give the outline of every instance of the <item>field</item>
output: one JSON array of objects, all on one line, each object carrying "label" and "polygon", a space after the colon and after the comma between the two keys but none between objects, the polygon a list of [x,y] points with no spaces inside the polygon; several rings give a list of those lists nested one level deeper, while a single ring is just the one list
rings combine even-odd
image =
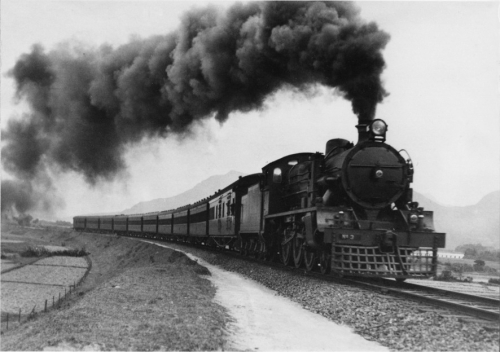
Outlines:
[{"label": "field", "polygon": [[[498,279],[500,276],[500,262],[490,261],[485,261],[485,266],[498,270],[496,273],[475,271],[470,272],[466,271],[461,274],[462,278],[468,277],[472,278],[474,282],[487,282],[491,278]],[[475,261],[474,259],[467,259],[445,258],[439,258],[438,274],[446,269],[445,264],[450,263],[451,265],[458,264],[464,264],[468,265],[473,266]],[[460,273],[453,272],[454,277],[460,278]]]},{"label": "field", "polygon": [[26,229],[23,233],[20,229],[2,228],[2,239],[12,240],[14,235],[25,240],[26,244],[8,243],[8,254],[12,256],[14,244],[20,251],[29,244],[60,246],[78,248],[85,246],[91,254],[92,269],[84,282],[61,307],[40,314],[19,326],[11,325],[8,331],[3,321],[2,328],[1,350],[70,350],[79,349],[104,350],[224,350],[225,336],[224,327],[230,319],[225,309],[212,301],[216,290],[203,275],[210,275],[209,271],[184,255],[168,249],[115,236],[95,236],[88,234],[81,236],[69,230],[58,231],[35,229]]},{"label": "field", "polygon": [[[452,264],[456,263],[461,264],[465,264],[474,265],[475,260],[473,259],[466,259],[446,258],[438,258],[439,262],[443,264],[448,262]],[[498,270],[499,272],[500,270],[500,262],[490,261],[485,261],[485,265]]]}]

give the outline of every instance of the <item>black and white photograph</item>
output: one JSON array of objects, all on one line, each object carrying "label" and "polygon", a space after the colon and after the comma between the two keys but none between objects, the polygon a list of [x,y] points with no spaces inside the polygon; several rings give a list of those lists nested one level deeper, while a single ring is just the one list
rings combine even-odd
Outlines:
[{"label": "black and white photograph", "polygon": [[493,1],[338,1],[0,0],[1,255],[1,314],[0,349],[4,351],[439,351],[499,351],[500,345],[500,3]]}]

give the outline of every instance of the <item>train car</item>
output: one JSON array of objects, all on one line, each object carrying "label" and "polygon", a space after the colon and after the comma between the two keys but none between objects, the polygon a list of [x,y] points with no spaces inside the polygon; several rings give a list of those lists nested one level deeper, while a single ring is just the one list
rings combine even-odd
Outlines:
[{"label": "train car", "polygon": [[137,233],[141,233],[143,232],[142,223],[142,214],[136,215],[138,214],[134,215],[130,215],[128,218],[128,232]]},{"label": "train car", "polygon": [[118,233],[127,233],[128,229],[128,217],[125,215],[116,215],[114,218],[114,231]]},{"label": "train car", "polygon": [[158,216],[158,233],[160,237],[165,238],[169,235],[172,235],[173,216],[173,212],[171,211],[167,211],[165,212],[160,212]]},{"label": "train car", "polygon": [[113,229],[114,216],[101,216],[100,219],[100,230],[104,232],[112,232],[114,228]]},{"label": "train car", "polygon": [[199,238],[208,236],[208,220],[209,212],[208,208],[209,204],[207,201],[202,201],[192,206],[189,211],[189,234],[191,237],[195,237]]},{"label": "train car", "polygon": [[231,186],[230,188],[223,191],[209,201],[210,216],[209,219],[209,236],[215,238],[229,236],[235,236],[235,231],[234,210],[232,212],[235,196]]},{"label": "train car", "polygon": [[99,230],[100,220],[99,216],[87,216],[86,219],[85,229],[96,232],[97,231]]},{"label": "train car", "polygon": [[189,206],[187,206],[182,208],[175,210],[173,214],[173,226],[172,231],[175,236],[187,237],[189,234]]},{"label": "train car", "polygon": [[209,206],[208,227],[210,243],[216,246],[226,248],[236,248],[240,250],[242,239],[240,232],[242,208],[241,203],[242,198],[248,191],[249,185],[258,185],[261,179],[261,173],[241,177],[236,181],[230,185],[216,193],[208,199]]},{"label": "train car", "polygon": [[145,214],[143,217],[143,232],[147,234],[156,236],[158,233],[158,213],[155,213],[151,214]]},{"label": "train car", "polygon": [[73,219],[73,226],[75,230],[81,231],[85,229],[86,227],[86,218],[83,216],[75,216]]}]

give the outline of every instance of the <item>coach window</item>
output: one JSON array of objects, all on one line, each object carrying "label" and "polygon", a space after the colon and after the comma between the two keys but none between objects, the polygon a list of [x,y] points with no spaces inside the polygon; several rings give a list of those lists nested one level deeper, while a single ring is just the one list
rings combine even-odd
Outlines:
[{"label": "coach window", "polygon": [[273,172],[273,182],[276,183],[281,183],[282,181],[282,172],[280,168],[275,168]]}]

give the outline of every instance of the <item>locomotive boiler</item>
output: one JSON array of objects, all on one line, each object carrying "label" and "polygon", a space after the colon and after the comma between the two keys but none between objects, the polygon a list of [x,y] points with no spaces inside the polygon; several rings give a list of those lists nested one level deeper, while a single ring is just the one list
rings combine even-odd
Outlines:
[{"label": "locomotive boiler", "polygon": [[98,232],[113,232],[125,235],[179,241],[240,251],[241,255],[252,255],[265,260],[279,260],[288,265],[344,276],[391,277],[401,280],[408,278],[426,278],[437,274],[437,249],[445,247],[445,234],[434,231],[432,211],[425,210],[412,200],[413,165],[410,158],[405,159],[396,149],[386,143],[387,124],[380,118],[357,126],[359,138],[355,145],[344,139],[333,139],[327,142],[325,153],[299,153],[286,156],[270,163],[262,168],[262,172],[240,178],[232,184],[195,204],[156,213],[94,217],[74,217],[74,229]]}]

